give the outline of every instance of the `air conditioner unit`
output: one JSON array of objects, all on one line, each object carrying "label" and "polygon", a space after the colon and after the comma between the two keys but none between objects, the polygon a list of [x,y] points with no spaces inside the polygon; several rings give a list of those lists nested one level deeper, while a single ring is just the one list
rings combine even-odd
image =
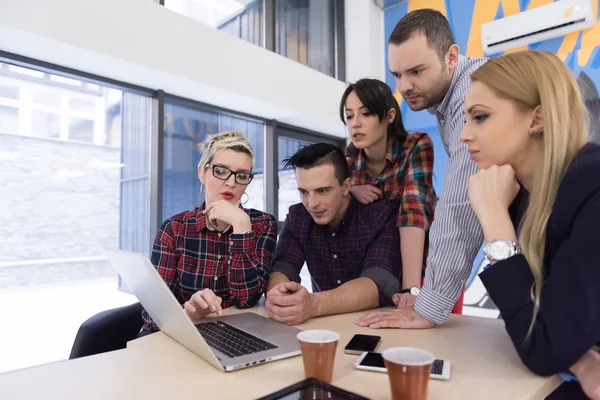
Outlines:
[{"label": "air conditioner unit", "polygon": [[481,25],[482,44],[486,55],[498,53],[513,48],[562,36],[574,31],[580,31],[592,27],[596,21],[593,14],[591,0],[559,0],[552,3]]}]

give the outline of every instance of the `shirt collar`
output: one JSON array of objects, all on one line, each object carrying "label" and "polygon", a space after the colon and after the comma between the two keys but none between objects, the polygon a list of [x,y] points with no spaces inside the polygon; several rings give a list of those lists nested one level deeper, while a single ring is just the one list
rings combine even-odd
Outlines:
[{"label": "shirt collar", "polygon": [[354,199],[354,198],[351,194],[349,204],[338,226],[334,228],[330,228],[330,227],[326,225],[321,227],[330,232],[338,234],[342,229],[344,227],[351,221],[353,217],[356,213],[358,211],[359,205],[358,201]]},{"label": "shirt collar", "polygon": [[[387,140],[387,145],[386,160],[392,163],[394,163],[397,156],[398,149],[395,138],[391,135]],[[355,165],[357,170],[367,170],[366,159],[364,154],[364,150],[359,150]]]},{"label": "shirt collar", "polygon": [[[196,223],[197,227],[197,231],[199,232],[205,229],[210,230],[208,231],[216,232],[215,228],[211,226],[206,216],[203,212],[204,208],[205,210],[206,205],[204,202],[201,207],[199,207],[196,217],[197,217],[197,221]],[[222,233],[228,232],[232,226],[228,225],[227,226],[223,231]]]},{"label": "shirt collar", "polygon": [[448,107],[458,80],[466,66],[467,59],[464,55],[459,55],[458,61],[454,71],[451,83],[444,97],[441,102],[435,105],[428,108],[427,110],[429,113],[434,115],[439,114],[446,116],[447,109]]}]

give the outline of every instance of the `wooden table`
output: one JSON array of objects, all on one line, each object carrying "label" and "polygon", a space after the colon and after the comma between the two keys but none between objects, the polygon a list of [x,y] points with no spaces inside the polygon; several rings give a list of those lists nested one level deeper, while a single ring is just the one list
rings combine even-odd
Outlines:
[{"label": "wooden table", "polygon": [[[161,332],[128,343],[128,349],[0,375],[0,399],[167,399],[253,399],[275,391],[304,379],[301,356],[223,374]],[[365,312],[312,319],[299,329],[330,329],[338,331],[341,336],[336,355],[333,385],[373,399],[390,399],[390,392],[387,374],[356,370],[353,365],[358,357],[344,354],[343,348],[355,332],[382,335],[382,342],[378,350],[396,346],[421,347],[433,353],[437,358],[450,360],[452,364],[451,381],[430,380],[428,399],[543,399],[562,383],[559,377],[544,378],[533,375],[521,363],[504,328],[502,320],[452,315],[446,324],[434,329],[414,331],[404,330],[373,330],[356,326],[353,322]],[[250,310],[265,315],[263,307]],[[227,314],[241,311],[228,309]]]}]

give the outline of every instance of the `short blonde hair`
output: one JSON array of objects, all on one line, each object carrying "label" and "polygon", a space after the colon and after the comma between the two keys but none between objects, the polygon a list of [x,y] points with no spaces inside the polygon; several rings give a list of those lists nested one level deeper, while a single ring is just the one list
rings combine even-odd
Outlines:
[{"label": "short blonde hair", "polygon": [[207,135],[206,139],[199,146],[202,152],[202,156],[198,165],[198,168],[204,168],[207,163],[211,163],[215,155],[220,151],[228,149],[247,154],[251,158],[253,166],[255,160],[253,150],[250,143],[242,133],[234,131],[228,131],[215,134]]}]

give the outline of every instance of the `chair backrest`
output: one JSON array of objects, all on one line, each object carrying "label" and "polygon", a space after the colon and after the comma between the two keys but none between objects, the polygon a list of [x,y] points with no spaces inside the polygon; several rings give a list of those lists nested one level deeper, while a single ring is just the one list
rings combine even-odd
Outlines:
[{"label": "chair backrest", "polygon": [[135,339],[139,333],[143,323],[141,315],[143,308],[141,304],[138,302],[133,304],[126,306],[101,312],[91,317],[81,325],[76,335],[69,359],[73,359],[115,350],[124,349],[128,341]]}]

